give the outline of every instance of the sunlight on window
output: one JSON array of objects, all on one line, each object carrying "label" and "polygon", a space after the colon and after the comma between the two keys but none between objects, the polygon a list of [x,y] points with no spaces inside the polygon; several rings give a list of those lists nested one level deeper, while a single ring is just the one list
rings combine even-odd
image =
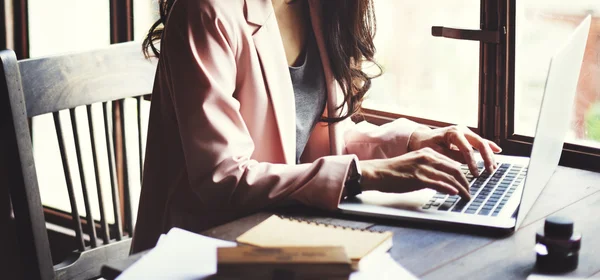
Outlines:
[{"label": "sunlight on window", "polygon": [[433,37],[431,33],[431,26],[442,26],[458,28],[479,29],[480,6],[477,0],[463,0],[449,1],[437,0],[415,1],[375,0],[375,10],[377,18],[377,34],[375,40],[377,51],[376,58],[386,71],[382,77],[373,80],[373,86],[364,105],[367,108],[447,122],[463,124],[476,127],[478,116],[479,53],[479,42],[457,40]]},{"label": "sunlight on window", "polygon": [[30,57],[36,57],[75,51],[80,51],[97,48],[110,44],[109,1],[105,0],[28,0],[28,7],[29,32],[30,46]]},{"label": "sunlight on window", "polygon": [[153,23],[159,18],[158,5],[158,0],[133,0],[134,20],[134,40],[141,42],[144,39]]},{"label": "sunlight on window", "polygon": [[560,0],[525,0],[517,1],[516,30],[515,93],[515,133],[529,136],[533,136],[535,129],[550,60],[552,56],[588,13],[593,15],[592,23],[579,82],[573,111],[571,129],[566,141],[587,146],[600,147],[600,63],[598,59],[600,48],[600,2],[593,0],[564,1]]},{"label": "sunlight on window", "polygon": [[[101,48],[110,44],[109,1],[99,0],[57,0],[53,1],[41,0],[28,0],[28,9],[30,52],[32,58]],[[52,116],[49,114],[33,118],[32,123],[34,157],[43,205],[69,212],[70,208],[65,180]],[[94,218],[100,218],[95,181],[95,177],[89,175],[85,180],[88,190]],[[85,215],[81,185],[78,170],[72,168],[71,172],[78,209],[81,215]],[[78,126],[83,130],[81,134],[83,143],[90,143],[85,113],[78,109],[77,114]],[[91,163],[91,148],[87,145],[82,145],[82,154],[87,174],[93,174],[93,163]],[[111,209],[110,188],[108,182],[102,182],[104,187],[103,196],[107,209]],[[70,155],[69,160],[72,164],[76,163],[74,144],[68,140],[72,138],[66,137],[67,145]],[[71,122],[63,122],[63,130],[66,135],[72,135]],[[108,221],[113,222],[112,216],[108,215]],[[69,113],[61,112],[63,117]],[[100,117],[95,111],[95,118]]]}]

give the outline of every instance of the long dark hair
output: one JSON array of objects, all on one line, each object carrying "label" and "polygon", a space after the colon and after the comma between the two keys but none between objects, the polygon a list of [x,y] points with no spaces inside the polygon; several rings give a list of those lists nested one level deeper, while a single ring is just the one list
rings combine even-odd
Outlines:
[{"label": "long dark hair", "polygon": [[[322,118],[322,121],[329,123],[339,122],[360,112],[362,102],[366,93],[371,88],[371,80],[381,74],[381,69],[374,59],[375,47],[373,42],[376,28],[376,20],[373,5],[373,0],[321,0],[322,10],[322,29],[324,30],[326,47],[333,75],[340,85],[344,95],[344,102],[339,105],[338,109],[347,106],[346,113],[339,117]],[[142,45],[144,53],[147,57],[152,55],[159,57],[160,53],[155,45],[162,37],[165,22],[175,0],[159,0],[160,17],[151,27]],[[361,69],[364,62],[372,63],[378,67],[380,71],[377,75],[369,75]]]}]

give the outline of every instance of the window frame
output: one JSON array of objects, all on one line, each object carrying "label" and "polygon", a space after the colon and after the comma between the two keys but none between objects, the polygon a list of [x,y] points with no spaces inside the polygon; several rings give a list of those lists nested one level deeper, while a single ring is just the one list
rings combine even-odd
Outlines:
[{"label": "window frame", "polygon": [[[469,127],[469,129],[478,134],[489,139],[493,139],[493,135],[496,130],[495,120],[499,111],[492,101],[495,99],[498,83],[502,76],[497,69],[497,54],[501,53],[504,40],[500,40],[500,43],[493,43],[480,41],[479,54],[479,63],[478,122],[477,127]],[[442,121],[424,118],[416,116],[399,114],[370,108],[364,108],[361,112],[361,116],[353,118],[358,121],[364,120],[377,125],[381,125],[392,121],[399,118],[404,118],[435,128],[449,126],[455,124]],[[495,31],[499,30],[498,26],[503,26],[499,20],[502,18],[498,8],[502,6],[499,0],[480,0],[480,22],[481,30],[488,31]],[[492,120],[492,126],[488,120]]]},{"label": "window frame", "polygon": [[[498,99],[499,111],[500,109],[498,130],[496,138],[506,153],[521,156],[529,156],[533,145],[533,137],[516,134],[514,129],[515,123],[515,56],[516,52],[515,48],[516,44],[516,0],[501,0],[506,2],[506,12],[504,16],[506,20],[507,31],[506,38],[507,45],[505,53],[507,63],[503,72],[504,76],[505,86],[504,91],[499,92]],[[600,162],[600,149],[569,143],[565,143],[560,161],[560,165],[599,172],[600,170],[600,164],[593,165],[593,162]]]},{"label": "window frame", "polygon": [[0,18],[3,24],[2,37],[0,44],[5,49],[11,49],[15,52],[17,59],[22,59],[29,58],[29,43],[28,20],[28,0],[4,0],[1,4],[2,6],[0,10],[2,14]]},{"label": "window frame", "polygon": [[[526,156],[530,155],[533,142],[533,137],[516,134],[514,130],[515,102],[515,55],[516,13],[516,0],[481,0],[481,30],[488,31],[497,31],[500,35],[500,43],[480,43],[479,106],[478,127],[470,127],[470,129],[478,134],[499,144],[506,155]],[[600,164],[593,165],[593,162],[600,162],[600,149],[569,143],[565,143],[559,165],[600,172]],[[406,118],[435,128],[452,125],[444,122],[371,109],[363,109],[363,118],[358,117],[354,120],[365,120],[380,125],[401,118]]]}]

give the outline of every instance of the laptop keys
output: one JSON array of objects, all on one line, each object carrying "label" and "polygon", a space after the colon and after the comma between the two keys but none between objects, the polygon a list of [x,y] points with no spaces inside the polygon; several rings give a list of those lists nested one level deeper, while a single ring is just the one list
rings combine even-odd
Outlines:
[{"label": "laptop keys", "polygon": [[457,198],[452,199],[450,198],[444,202],[438,209],[438,210],[445,211],[451,208],[457,200],[455,199]]},{"label": "laptop keys", "polygon": [[451,211],[454,212],[461,212],[467,204],[469,202],[463,199],[460,199],[456,204],[454,207]]},{"label": "laptop keys", "polygon": [[491,210],[492,209],[483,209],[477,214],[482,215],[488,215]]},{"label": "laptop keys", "polygon": [[461,168],[467,178],[471,184],[470,189],[472,200],[468,201],[462,199],[458,196],[449,196],[441,193],[437,193],[421,208],[426,209],[433,208],[442,211],[448,211],[457,213],[461,213],[497,216],[515,191],[517,186],[524,180],[526,169],[521,166],[504,163],[500,165],[496,171],[492,174],[483,168],[483,162],[478,162],[478,167],[480,170],[480,177],[473,177],[469,172],[465,164]]}]

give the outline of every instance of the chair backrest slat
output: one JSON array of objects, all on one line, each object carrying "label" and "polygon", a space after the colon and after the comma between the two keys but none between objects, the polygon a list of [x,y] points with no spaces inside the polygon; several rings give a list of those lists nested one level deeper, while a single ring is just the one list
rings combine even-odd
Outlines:
[{"label": "chair backrest slat", "polygon": [[[87,104],[86,108],[90,138],[94,169],[95,180],[100,212],[101,236],[104,244],[108,244],[110,239],[109,231],[104,207],[104,203],[102,187],[102,183],[100,179],[99,165],[97,152],[96,145],[96,139],[94,131],[94,122],[92,114],[92,106]],[[106,130],[105,134],[109,133]]]},{"label": "chair backrest slat", "polygon": [[70,203],[72,220],[73,224],[73,228],[76,234],[76,245],[78,249],[83,251],[85,249],[85,245],[83,237],[81,221],[80,221],[78,208],[72,181],[70,167],[67,156],[66,146],[64,140],[62,127],[59,112],[53,112],[54,123],[63,167],[64,175],[68,193]]},{"label": "chair backrest slat", "polygon": [[[126,164],[129,163],[127,150],[128,150],[126,143],[128,144],[125,130],[121,136],[123,144],[123,148],[122,152],[123,162],[127,165],[123,167],[124,185],[124,216],[126,231],[132,233],[133,231],[133,220],[131,200],[130,185],[129,179],[130,175],[129,167],[131,167]],[[123,129],[126,125],[125,118],[125,103],[122,99],[115,102],[118,106],[118,110],[121,117],[120,120],[120,124]]]},{"label": "chair backrest slat", "polygon": [[70,117],[72,128],[76,153],[77,163],[81,185],[82,192],[86,216],[88,232],[90,239],[91,247],[93,248],[97,247],[97,243],[95,225],[95,220],[94,220],[90,204],[88,191],[86,181],[86,175],[84,171],[84,162],[82,158],[82,154],[79,133],[78,134],[77,118],[75,114],[75,109],[69,109]]},{"label": "chair backrest slat", "polygon": [[[0,95],[0,105],[13,113],[5,120],[0,120],[0,124],[7,128],[6,147],[12,147],[18,152],[9,152],[8,148],[0,147],[10,159],[0,159],[0,167],[5,168],[13,162],[19,166],[7,168],[9,186],[19,238],[19,247],[28,279],[61,279],[72,276],[78,278],[88,275],[98,275],[101,259],[126,257],[126,252],[122,246],[128,246],[134,226],[134,204],[130,199],[136,198],[139,190],[143,165],[143,133],[146,119],[142,118],[142,96],[152,92],[157,60],[145,60],[138,41],[115,45],[99,50],[42,58],[17,61],[13,51],[0,51],[0,56],[3,73]],[[59,211],[70,212],[70,226],[74,233],[76,251],[62,263],[53,265],[39,186],[43,186],[45,196],[48,188],[60,188],[65,184],[70,206],[59,204]],[[58,148],[54,148],[54,136],[48,141],[44,138],[32,138],[29,122],[43,121],[47,113],[52,113],[55,132],[42,130],[40,135],[56,133]],[[137,102],[137,114],[124,114],[125,99]],[[34,160],[33,145],[58,150],[56,154],[39,149]],[[58,152],[63,169],[58,179],[53,168],[58,168]],[[102,103],[102,121],[95,109],[97,103]],[[82,106],[86,107],[87,114],[79,112]],[[77,207],[84,203],[85,213]],[[55,203],[44,199],[51,208]],[[82,191],[76,179],[78,173]],[[117,175],[122,176],[123,182],[122,186]],[[34,126],[37,134],[41,126]],[[72,133],[68,128],[69,121],[69,117]],[[26,244],[27,239],[35,241]],[[109,205],[112,201],[112,214]]]},{"label": "chair backrest slat", "polygon": [[138,144],[139,162],[140,178],[140,182],[142,181],[143,171],[143,148],[142,119],[142,98],[143,97],[140,96],[136,97],[137,109],[137,114],[138,136]]},{"label": "chair backrest slat", "polygon": [[103,102],[102,104],[105,133],[106,149],[107,149],[108,161],[109,174],[111,187],[111,194],[113,209],[114,218],[116,226],[117,233],[115,238],[117,241],[121,241],[123,237],[122,222],[120,210],[120,203],[118,186],[117,179],[115,157],[114,145],[111,137],[109,131],[111,131],[110,127],[113,122],[113,118],[108,117],[112,115],[108,111],[108,102]]}]

